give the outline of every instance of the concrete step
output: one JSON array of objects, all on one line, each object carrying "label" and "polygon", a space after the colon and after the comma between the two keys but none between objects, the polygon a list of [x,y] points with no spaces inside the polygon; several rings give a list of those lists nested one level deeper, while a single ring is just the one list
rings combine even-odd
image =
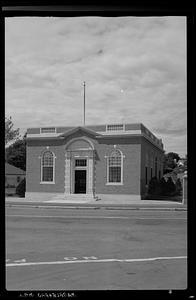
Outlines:
[{"label": "concrete step", "polygon": [[96,197],[92,196],[94,195],[82,194],[73,194],[67,195],[63,194],[61,195],[57,195],[55,196],[51,199],[46,202],[62,202],[67,203],[65,202],[74,203],[84,203],[92,201],[96,201]]}]

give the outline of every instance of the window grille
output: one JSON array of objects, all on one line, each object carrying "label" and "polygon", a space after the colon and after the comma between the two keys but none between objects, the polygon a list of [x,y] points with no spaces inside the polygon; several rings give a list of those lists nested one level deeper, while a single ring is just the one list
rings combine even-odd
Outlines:
[{"label": "window grille", "polygon": [[44,133],[55,133],[56,132],[56,128],[54,127],[48,127],[46,128],[41,128],[41,131],[39,132]]},{"label": "window grille", "polygon": [[122,159],[120,151],[116,150],[117,151],[112,152],[108,159],[108,166],[109,170],[108,171],[109,175],[108,182],[111,183],[121,183],[122,179]]},{"label": "window grille", "polygon": [[87,164],[87,163],[86,159],[76,159],[75,162],[75,166],[86,166]]},{"label": "window grille", "polygon": [[106,131],[124,131],[124,124],[111,124],[109,125],[106,126]]},{"label": "window grille", "polygon": [[42,158],[42,181],[45,182],[53,182],[54,176],[53,177],[54,165],[54,160],[53,153],[49,151],[47,151],[43,153]]}]

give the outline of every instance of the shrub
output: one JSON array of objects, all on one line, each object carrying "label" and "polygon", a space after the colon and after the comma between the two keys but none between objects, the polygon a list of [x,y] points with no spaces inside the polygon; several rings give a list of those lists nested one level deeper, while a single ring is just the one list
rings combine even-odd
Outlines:
[{"label": "shrub", "polygon": [[170,195],[174,193],[176,188],[174,183],[173,182],[172,178],[170,176],[167,181],[167,186],[166,184],[167,188],[167,195]]},{"label": "shrub", "polygon": [[163,177],[162,177],[160,181],[161,195],[165,196],[167,193],[167,183]]},{"label": "shrub", "polygon": [[175,185],[176,187],[176,195],[181,195],[182,193],[182,186],[180,178],[178,178]]},{"label": "shrub", "polygon": [[164,178],[162,178],[160,182],[161,190],[161,194],[165,196],[172,196],[174,195],[176,191],[176,187],[171,177],[168,177],[168,178],[166,182]]},{"label": "shrub", "polygon": [[160,192],[160,187],[158,179],[156,177],[152,177],[150,181],[149,180],[148,190],[148,194],[155,195],[159,194]]},{"label": "shrub", "polygon": [[182,189],[182,187],[180,179],[177,180],[175,185],[171,177],[168,177],[167,182],[163,177],[159,180],[155,177],[153,177],[149,182],[148,191],[148,195],[166,196],[170,196],[181,195]]},{"label": "shrub", "polygon": [[21,197],[25,197],[26,186],[26,182],[25,177],[19,184],[16,188],[16,194]]}]

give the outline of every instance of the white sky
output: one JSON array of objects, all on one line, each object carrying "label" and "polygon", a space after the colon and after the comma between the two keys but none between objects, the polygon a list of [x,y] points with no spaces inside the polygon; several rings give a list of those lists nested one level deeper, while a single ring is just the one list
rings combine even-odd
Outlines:
[{"label": "white sky", "polygon": [[6,18],[5,26],[6,32],[5,52],[6,86],[5,112],[7,116],[12,116],[14,127],[19,127],[22,134],[28,127],[51,126],[81,126],[83,122],[83,81],[86,81],[86,125],[119,122],[132,123],[141,122],[151,130],[158,138],[162,138],[166,152],[176,152],[183,157],[187,152],[186,125],[187,119],[186,72],[186,17],[88,17],[59,18],[49,17],[16,17]]}]

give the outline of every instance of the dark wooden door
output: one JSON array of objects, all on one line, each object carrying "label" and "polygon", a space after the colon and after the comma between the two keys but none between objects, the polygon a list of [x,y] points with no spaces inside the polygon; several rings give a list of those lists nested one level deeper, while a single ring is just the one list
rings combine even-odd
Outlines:
[{"label": "dark wooden door", "polygon": [[75,193],[86,193],[86,170],[75,170]]}]

